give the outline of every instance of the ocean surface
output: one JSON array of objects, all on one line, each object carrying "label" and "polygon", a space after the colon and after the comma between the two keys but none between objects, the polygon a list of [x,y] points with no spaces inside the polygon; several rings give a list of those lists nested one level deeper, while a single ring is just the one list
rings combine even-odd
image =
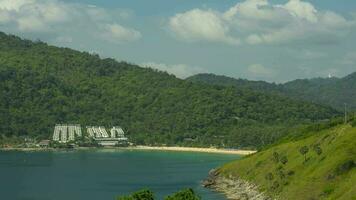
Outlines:
[{"label": "ocean surface", "polygon": [[222,164],[240,157],[236,155],[213,154],[203,153],[144,151],[115,150],[83,150],[51,152],[5,152],[0,151],[0,199],[10,200],[113,200],[119,195],[123,195],[144,188],[150,188],[156,195],[157,199],[161,199],[165,196],[184,188],[192,188],[201,196],[203,200],[221,200],[225,199],[222,194],[216,193],[201,187],[200,183],[207,175],[209,170]]}]

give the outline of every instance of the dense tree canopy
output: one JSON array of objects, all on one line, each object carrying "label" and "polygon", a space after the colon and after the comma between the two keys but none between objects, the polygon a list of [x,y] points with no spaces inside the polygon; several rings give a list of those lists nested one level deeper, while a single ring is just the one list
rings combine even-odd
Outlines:
[{"label": "dense tree canopy", "polygon": [[278,95],[267,94],[246,89],[237,89],[233,87],[218,86],[196,83],[179,79],[169,74],[123,62],[118,62],[112,59],[102,59],[97,55],[51,46],[41,42],[34,42],[0,33],[0,134],[22,136],[26,135],[47,138],[52,134],[53,128],[56,123],[78,123],[84,125],[102,125],[106,126],[121,125],[128,134],[130,139],[138,144],[197,145],[223,145],[227,147],[255,147],[271,143],[284,134],[287,128],[292,125],[332,118],[339,113],[331,108],[298,101]]},{"label": "dense tree canopy", "polygon": [[335,109],[342,110],[344,109],[344,103],[346,103],[348,110],[352,110],[356,111],[356,72],[342,78],[335,78],[337,77],[327,78],[300,79],[281,84],[270,83],[262,81],[252,81],[241,79],[236,79],[224,76],[220,76],[212,74],[197,74],[186,79],[193,82],[199,82],[214,85],[233,86],[242,89],[248,89],[263,92],[269,94],[278,94],[288,96],[294,99],[298,99],[330,106],[334,107]]}]

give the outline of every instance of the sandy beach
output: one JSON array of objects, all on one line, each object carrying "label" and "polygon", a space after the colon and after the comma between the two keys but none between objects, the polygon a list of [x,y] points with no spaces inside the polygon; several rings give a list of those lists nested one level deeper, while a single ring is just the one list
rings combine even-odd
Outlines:
[{"label": "sandy beach", "polygon": [[247,155],[251,154],[256,153],[256,151],[250,150],[225,149],[210,148],[206,148],[186,147],[160,147],[142,146],[138,146],[134,147],[127,147],[131,149],[144,150],[149,150],[166,151],[170,151],[189,152],[194,152],[213,153],[230,154],[243,155]]},{"label": "sandy beach", "polygon": [[[186,152],[192,152],[211,153],[228,154],[243,155],[247,155],[251,154],[256,153],[256,151],[250,150],[225,149],[209,148],[184,147],[164,147],[142,146],[133,146],[131,147],[104,147],[100,148],[94,147],[79,147],[71,149],[67,149],[67,150],[83,150],[98,149],[98,150],[102,149],[123,150],[138,150],[159,151],[167,151]],[[66,149],[46,148],[21,148],[11,147],[9,148],[0,148],[0,151],[24,151],[28,152],[33,151],[55,151],[66,150]]]}]

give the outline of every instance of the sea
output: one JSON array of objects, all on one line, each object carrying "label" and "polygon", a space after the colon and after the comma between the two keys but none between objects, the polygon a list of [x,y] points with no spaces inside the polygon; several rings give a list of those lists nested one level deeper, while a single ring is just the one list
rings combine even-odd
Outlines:
[{"label": "sea", "polygon": [[205,153],[185,152],[173,152],[138,150],[97,149],[92,150],[47,151],[35,152],[9,151],[0,151],[0,199],[9,200],[114,200],[119,196],[128,194],[141,189],[149,189],[155,193],[156,199],[162,199],[166,196],[184,188],[191,188],[204,200],[225,200],[224,195],[202,187],[201,182],[208,174],[210,170],[230,161],[241,158],[237,155],[232,155]]}]

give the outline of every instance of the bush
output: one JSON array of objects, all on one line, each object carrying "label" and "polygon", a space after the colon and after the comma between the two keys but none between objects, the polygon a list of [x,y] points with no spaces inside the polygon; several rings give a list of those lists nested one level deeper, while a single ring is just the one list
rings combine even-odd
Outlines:
[{"label": "bush", "polygon": [[[201,198],[197,195],[195,193],[192,189],[188,188],[190,189],[185,189],[178,192],[172,195],[165,197],[165,200],[200,200]],[[154,200],[154,194],[152,191],[145,189],[140,191],[139,191],[127,196],[122,196],[117,198],[117,200]]]},{"label": "bush", "polygon": [[195,194],[195,192],[191,189],[190,188],[188,189],[182,190],[176,193],[171,196],[167,196],[165,199],[166,200],[200,200],[201,198]]},{"label": "bush", "polygon": [[306,146],[304,146],[300,148],[299,151],[303,156],[304,154],[304,161],[305,163],[307,159],[306,156],[309,151],[309,148]]},{"label": "bush", "polygon": [[273,152],[273,161],[276,163],[280,162],[279,161],[279,156],[278,152]]},{"label": "bush", "polygon": [[118,197],[117,200],[154,200],[154,193],[152,191],[145,189],[140,191],[139,191],[132,194],[128,196],[126,196]]},{"label": "bush", "polygon": [[356,119],[354,119],[351,123],[352,127],[356,127]]},{"label": "bush", "polygon": [[285,156],[283,156],[280,158],[280,162],[284,165],[288,162],[288,158]]},{"label": "bush", "polygon": [[272,173],[268,173],[267,175],[266,173],[265,179],[270,181],[274,179],[274,177]]},{"label": "bush", "polygon": [[356,167],[356,163],[352,160],[347,160],[349,161],[346,161],[339,166],[338,167],[336,170],[336,173],[339,175],[345,173],[349,171],[355,167]]},{"label": "bush", "polygon": [[322,150],[320,146],[318,145],[317,145],[313,146],[314,153],[315,151],[317,153],[317,155],[321,155],[322,154]]}]

